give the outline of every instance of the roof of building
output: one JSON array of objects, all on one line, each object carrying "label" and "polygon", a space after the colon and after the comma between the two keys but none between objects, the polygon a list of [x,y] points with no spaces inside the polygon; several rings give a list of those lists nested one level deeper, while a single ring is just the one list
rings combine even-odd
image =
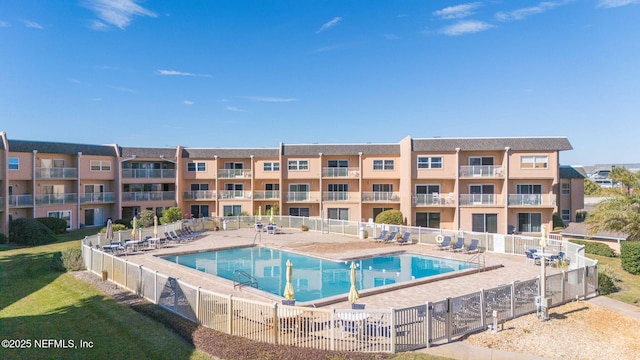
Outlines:
[{"label": "roof of building", "polygon": [[581,237],[589,239],[617,240],[625,240],[628,238],[628,234],[616,232],[610,232],[604,231],[593,234],[589,234],[589,229],[586,223],[570,222],[566,228],[560,231],[560,235],[565,236],[572,236]]},{"label": "roof of building", "polygon": [[216,156],[222,158],[249,158],[253,156],[255,158],[262,158],[279,159],[279,150],[276,148],[269,148],[239,149],[203,148],[184,148],[181,153],[181,158],[210,159]]},{"label": "roof of building", "polygon": [[32,153],[35,149],[38,153],[53,154],[76,154],[81,153],[84,155],[109,156],[117,156],[116,152],[113,146],[109,145],[94,145],[67,143],[20,140],[8,140],[9,152],[25,152]]},{"label": "roof of building", "polygon": [[559,169],[559,176],[560,178],[571,179],[582,179],[587,177],[585,173],[584,174],[584,169],[580,167],[580,168],[568,165],[561,165]]},{"label": "roof of building", "polygon": [[122,158],[129,158],[134,156],[138,158],[159,158],[174,159],[175,161],[176,155],[176,148],[155,148],[133,147],[120,147],[119,150]]},{"label": "roof of building", "polygon": [[292,145],[288,145],[282,144],[282,154],[286,156],[317,156],[321,153],[326,156],[337,155],[358,155],[361,153],[364,155],[400,155],[400,144],[320,144],[300,145],[296,144]]},{"label": "roof of building", "polygon": [[506,137],[504,138],[441,138],[413,139],[413,151],[455,152],[458,147],[461,151],[495,151],[504,150],[508,147],[513,151],[553,151],[572,150],[573,148],[566,137]]}]

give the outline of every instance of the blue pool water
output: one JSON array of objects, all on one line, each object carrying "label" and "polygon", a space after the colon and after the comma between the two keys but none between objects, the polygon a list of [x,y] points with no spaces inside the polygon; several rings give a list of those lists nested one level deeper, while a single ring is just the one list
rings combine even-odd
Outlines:
[{"label": "blue pool water", "polygon": [[[348,293],[350,288],[350,271],[351,261],[333,261],[262,247],[245,247],[216,251],[166,256],[164,259],[195,269],[232,280],[234,270],[242,270],[257,278],[259,289],[282,297],[286,282],[286,262],[290,259],[293,265],[292,281],[295,291],[295,300],[305,302]],[[471,264],[449,259],[444,259],[403,253],[358,259],[354,261],[357,267],[356,285],[359,290],[368,289],[381,286],[411,281],[417,279],[475,267]]]}]

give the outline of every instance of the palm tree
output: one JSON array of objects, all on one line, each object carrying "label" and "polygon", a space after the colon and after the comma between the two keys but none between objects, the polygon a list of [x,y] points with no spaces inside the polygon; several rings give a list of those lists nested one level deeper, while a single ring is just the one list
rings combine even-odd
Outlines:
[{"label": "palm tree", "polygon": [[634,173],[624,168],[614,168],[610,174],[612,180],[620,183],[623,186],[608,199],[600,202],[586,220],[590,233],[596,233],[602,231],[622,232],[628,234],[628,240],[640,240],[640,193],[635,190],[640,190],[640,172]]}]

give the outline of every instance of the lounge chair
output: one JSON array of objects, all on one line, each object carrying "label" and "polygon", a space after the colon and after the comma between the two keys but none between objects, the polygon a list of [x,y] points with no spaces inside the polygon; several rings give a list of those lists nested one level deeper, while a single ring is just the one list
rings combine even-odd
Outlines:
[{"label": "lounge chair", "polygon": [[398,245],[402,245],[411,244],[410,239],[411,232],[404,232],[402,238],[397,240]]},{"label": "lounge chair", "polygon": [[461,251],[464,247],[464,238],[460,237],[457,240],[457,242],[451,245],[448,250],[455,251]]},{"label": "lounge chair", "polygon": [[468,248],[463,251],[466,253],[470,253],[479,252],[479,247],[478,249],[479,241],[478,239],[472,239],[470,244]]},{"label": "lounge chair", "polygon": [[355,310],[364,310],[366,304],[354,303],[352,303],[352,309]]},{"label": "lounge chair", "polygon": [[438,248],[440,250],[446,249],[450,247],[451,245],[451,240],[452,240],[451,236],[444,236],[442,243],[439,243]]},{"label": "lounge chair", "polygon": [[394,241],[396,240],[397,232],[398,231],[391,231],[385,239],[383,239],[383,242],[389,242]]},{"label": "lounge chair", "polygon": [[377,241],[384,241],[387,235],[388,231],[386,230],[382,230],[377,238],[374,239]]},{"label": "lounge chair", "polygon": [[535,249],[530,249],[525,252],[526,257],[526,261],[527,263],[530,261],[535,264],[536,262],[537,257],[535,255]]}]

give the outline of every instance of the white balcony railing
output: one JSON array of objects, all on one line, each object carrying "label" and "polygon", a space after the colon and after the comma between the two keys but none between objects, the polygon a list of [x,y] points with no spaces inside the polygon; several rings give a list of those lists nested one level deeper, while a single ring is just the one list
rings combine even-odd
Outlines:
[{"label": "white balcony railing", "polygon": [[251,174],[252,174],[251,170],[239,169],[220,169],[222,170],[218,170],[218,178],[251,178]]},{"label": "white balcony railing", "polygon": [[115,198],[115,194],[112,192],[103,192],[101,193],[84,193],[79,195],[80,203],[101,203],[114,202]]},{"label": "white balcony railing", "polygon": [[162,178],[171,179],[175,179],[176,175],[175,169],[122,169],[122,177],[127,179],[131,178],[142,179],[152,178],[153,179]]},{"label": "white balcony railing", "polygon": [[77,168],[36,168],[36,179],[77,179],[78,173]]},{"label": "white balcony railing", "polygon": [[301,202],[318,201],[319,199],[319,192],[315,191],[317,192],[290,192],[286,193],[286,200],[289,202]]},{"label": "white balcony railing", "polygon": [[556,194],[508,194],[508,206],[556,206]]},{"label": "white balcony railing", "polygon": [[460,178],[476,177],[480,177],[495,178],[503,177],[503,166],[487,165],[482,166],[460,166],[459,170],[460,174]]},{"label": "white balcony railing", "polygon": [[196,191],[189,191],[183,192],[183,199],[186,200],[214,200],[217,198],[217,194],[215,190],[198,190]]},{"label": "white balcony railing", "polygon": [[132,202],[155,201],[168,201],[175,200],[175,191],[147,191],[145,192],[124,192],[122,195],[122,202]]},{"label": "white balcony railing", "polygon": [[456,204],[455,197],[451,194],[443,196],[442,194],[413,194],[413,202],[414,206],[455,206]]},{"label": "white balcony railing", "polygon": [[503,205],[502,195],[496,194],[462,194],[459,201],[461,206],[498,206]]},{"label": "white balcony railing", "polygon": [[237,190],[220,190],[219,192],[218,190],[219,199],[233,199],[246,200],[251,199],[251,191]]},{"label": "white balcony railing", "polygon": [[[352,193],[345,191],[325,191],[327,192],[323,192],[322,197],[323,201],[343,201],[356,200],[355,197]],[[353,193],[353,194],[357,194],[358,193]]]},{"label": "white balcony railing", "polygon": [[360,174],[360,168],[348,168],[330,167],[326,167],[322,169],[322,177],[339,178],[358,178]]},{"label": "white balcony railing", "polygon": [[362,202],[399,202],[400,200],[399,194],[396,192],[362,192]]},{"label": "white balcony railing", "polygon": [[34,196],[36,205],[48,205],[69,204],[77,204],[78,197],[76,193],[66,193],[64,194],[38,194]]},{"label": "white balcony railing", "polygon": [[276,200],[280,199],[280,191],[278,190],[257,190],[255,191],[254,192],[254,197],[253,195],[254,200]]},{"label": "white balcony railing", "polygon": [[8,196],[8,203],[9,207],[29,207],[33,206],[33,196],[30,194],[23,194],[21,195],[12,195]]}]

